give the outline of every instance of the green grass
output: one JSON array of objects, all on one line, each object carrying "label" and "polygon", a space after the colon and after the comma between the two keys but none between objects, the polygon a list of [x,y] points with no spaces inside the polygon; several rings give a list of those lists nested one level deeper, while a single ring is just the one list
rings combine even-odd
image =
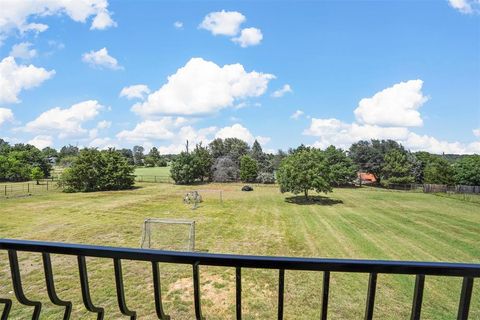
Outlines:
[{"label": "green grass", "polygon": [[135,170],[134,174],[138,176],[142,175],[149,176],[170,176],[170,167],[136,167]]},{"label": "green grass", "polygon": [[[215,184],[200,186],[199,189],[223,189],[224,203],[220,203],[217,193],[203,192],[204,201],[196,211],[182,203],[182,195],[193,187],[145,183],[138,189],[127,191],[75,194],[49,193],[34,197],[0,200],[0,237],[133,247],[140,247],[142,221],[147,217],[195,219],[196,223],[196,248],[202,251],[227,253],[290,256],[439,261],[480,262],[480,203],[428,194],[365,189],[337,189],[325,199],[312,205],[285,201],[289,194],[282,195],[275,186],[257,186],[253,192],[240,192],[240,184]],[[226,268],[201,267],[202,308],[208,319],[233,319],[235,312],[235,270]],[[322,273],[286,271],[285,307],[286,319],[314,319],[320,316]],[[275,271],[245,269],[242,273],[244,319],[275,319],[278,275]],[[330,319],[358,319],[363,317],[369,275],[332,273],[329,311]],[[194,319],[191,266],[161,264],[164,309],[175,319]],[[413,295],[414,276],[379,275],[375,311],[375,319],[408,319]],[[461,278],[426,277],[423,311],[423,319],[455,319],[461,284]],[[155,319],[150,266],[146,263],[125,261],[123,265],[127,303],[130,308],[137,311],[140,319]],[[116,302],[112,260],[88,258],[87,261],[93,301],[97,305],[105,307],[108,319],[121,319]],[[74,301],[74,319],[95,319],[82,305],[75,257],[53,256],[53,265],[59,297]],[[26,296],[46,302],[42,311],[43,319],[61,319],[61,309],[50,304],[46,293],[40,254],[19,253]],[[0,252],[0,297],[13,297],[6,253]],[[475,281],[470,319],[480,319],[480,281]],[[12,311],[13,319],[26,319],[32,309],[15,303]]]}]

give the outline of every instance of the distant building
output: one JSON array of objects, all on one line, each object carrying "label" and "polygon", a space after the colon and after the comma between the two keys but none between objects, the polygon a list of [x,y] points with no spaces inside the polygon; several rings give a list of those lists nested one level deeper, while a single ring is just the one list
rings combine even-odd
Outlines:
[{"label": "distant building", "polygon": [[361,184],[371,184],[376,183],[377,180],[376,179],[374,175],[369,173],[360,172],[358,173],[358,177],[359,179]]}]

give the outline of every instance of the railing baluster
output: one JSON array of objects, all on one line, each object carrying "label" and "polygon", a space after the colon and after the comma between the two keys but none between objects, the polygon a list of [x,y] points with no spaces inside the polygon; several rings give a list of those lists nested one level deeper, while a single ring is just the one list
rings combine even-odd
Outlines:
[{"label": "railing baluster", "polygon": [[193,264],[193,272],[194,292],[195,313],[197,320],[204,320],[204,317],[202,316],[201,305],[200,291],[199,276],[199,263],[197,262]]},{"label": "railing baluster", "polygon": [[85,306],[88,311],[92,312],[97,313],[97,320],[102,320],[104,317],[104,310],[102,307],[98,307],[94,306],[91,299],[89,287],[87,270],[85,258],[84,256],[77,256],[79,271],[81,288],[82,294],[82,298]]},{"label": "railing baluster", "polygon": [[464,277],[463,280],[460,299],[458,312],[457,319],[460,320],[467,320],[469,315],[470,302],[472,293],[473,285],[473,281],[474,281],[473,277]]},{"label": "railing baluster", "polygon": [[64,301],[60,299],[56,293],[54,282],[52,267],[51,261],[49,253],[44,252],[42,255],[46,283],[47,291],[49,297],[51,302],[55,305],[65,307],[65,310],[63,318],[64,320],[68,320],[70,318],[72,307],[72,303],[69,301]]},{"label": "railing baluster", "polygon": [[420,320],[423,297],[424,286],[425,280],[425,275],[417,275],[416,277],[415,284],[411,316],[411,320]]},{"label": "railing baluster", "polygon": [[371,273],[370,272],[368,289],[366,306],[365,315],[365,320],[371,320],[373,317],[375,298],[376,289],[377,277],[377,273]]},{"label": "railing baluster", "polygon": [[33,306],[34,310],[32,316],[32,320],[37,320],[40,314],[42,303],[38,301],[33,301],[28,299],[25,295],[22,288],[21,277],[19,268],[17,252],[14,250],[8,250],[8,253],[10,265],[12,280],[15,296],[20,303],[27,306]]},{"label": "railing baluster", "polygon": [[284,303],[284,279],[285,271],[284,269],[280,269],[279,272],[279,280],[278,299],[278,319],[281,320],[283,319]]},{"label": "railing baluster", "polygon": [[323,277],[322,304],[321,320],[327,320],[328,309],[329,293],[330,276],[330,272],[328,271],[324,271]]},{"label": "railing baluster", "polygon": [[7,320],[8,318],[9,313],[11,309],[12,303],[13,302],[9,299],[6,299],[0,298],[0,303],[5,304],[5,306],[1,315],[0,319],[3,320]]},{"label": "railing baluster", "polygon": [[136,312],[134,311],[129,310],[126,304],[125,294],[124,289],[122,271],[121,260],[119,259],[113,259],[114,263],[115,277],[117,295],[117,299],[120,311],[123,315],[128,316],[129,316],[131,320],[135,320],[136,318]]},{"label": "railing baluster", "polygon": [[236,267],[236,318],[237,320],[241,320],[242,316],[242,307],[241,303],[242,295],[242,288],[241,273],[241,269],[240,267]]},{"label": "railing baluster", "polygon": [[161,292],[161,288],[160,275],[159,266],[157,262],[152,262],[152,270],[153,276],[154,290],[155,304],[157,316],[160,320],[170,320],[169,316],[165,314],[162,303]]}]

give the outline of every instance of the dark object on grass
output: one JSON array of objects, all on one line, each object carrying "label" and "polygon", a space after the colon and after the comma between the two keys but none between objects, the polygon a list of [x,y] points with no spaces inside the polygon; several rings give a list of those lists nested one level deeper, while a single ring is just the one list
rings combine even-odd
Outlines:
[{"label": "dark object on grass", "polygon": [[243,186],[241,190],[244,191],[253,191],[253,188],[250,186],[248,185],[244,185],[246,186]]}]

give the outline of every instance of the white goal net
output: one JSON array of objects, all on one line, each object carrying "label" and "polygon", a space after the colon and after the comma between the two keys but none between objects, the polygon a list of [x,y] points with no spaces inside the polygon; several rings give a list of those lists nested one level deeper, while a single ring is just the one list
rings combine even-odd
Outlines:
[{"label": "white goal net", "polygon": [[191,220],[175,219],[163,219],[149,218],[144,221],[141,244],[141,248],[147,248],[176,251],[194,251],[195,247],[195,221]]}]

